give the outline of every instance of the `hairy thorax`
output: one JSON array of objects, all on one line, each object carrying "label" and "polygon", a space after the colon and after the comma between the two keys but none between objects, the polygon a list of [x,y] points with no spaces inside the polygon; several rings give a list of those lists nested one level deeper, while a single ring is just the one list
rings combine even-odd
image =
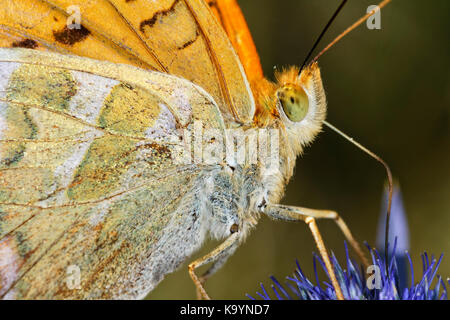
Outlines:
[{"label": "hairy thorax", "polygon": [[[242,164],[229,157],[220,167],[210,172],[207,179],[202,181],[202,197],[204,226],[208,229],[210,236],[215,239],[223,239],[239,229],[241,241],[245,239],[249,232],[258,222],[262,207],[267,203],[279,203],[284,193],[284,187],[292,176],[296,155],[292,149],[286,147],[287,134],[283,128],[274,128],[260,131],[258,138],[267,133],[266,139],[248,139],[249,134],[254,136],[255,132],[250,129],[244,131],[244,136],[247,136],[245,148],[247,156]],[[253,141],[258,144],[257,156],[251,154],[249,141]]]}]

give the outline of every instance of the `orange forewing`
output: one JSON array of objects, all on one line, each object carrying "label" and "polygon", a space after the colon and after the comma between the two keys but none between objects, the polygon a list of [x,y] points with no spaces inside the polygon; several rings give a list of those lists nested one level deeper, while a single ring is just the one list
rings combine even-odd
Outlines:
[{"label": "orange forewing", "polygon": [[[17,0],[4,2],[0,7],[0,47],[26,47],[38,49],[45,49],[119,63],[127,63],[143,68],[162,71],[183,77],[201,86],[215,98],[226,120],[247,123],[252,121],[255,107],[252,94],[242,67],[227,36],[204,0],[134,0],[130,1],[118,0],[93,0],[89,1],[71,0]],[[76,21],[78,11],[81,24],[80,28],[71,29],[67,26]]]},{"label": "orange forewing", "polygon": [[207,0],[214,14],[223,27],[229,38],[242,63],[248,78],[250,82],[256,106],[253,122],[253,126],[265,126],[273,116],[277,117],[277,110],[272,100],[275,85],[264,77],[260,59],[255,46],[253,39],[249,30],[244,16],[236,0]]},{"label": "orange forewing", "polygon": [[258,53],[245,19],[241,10],[236,0],[208,0],[208,3],[216,17],[222,25],[238,55],[244,67],[247,76],[251,83],[252,82],[257,81],[263,78],[263,73]]}]

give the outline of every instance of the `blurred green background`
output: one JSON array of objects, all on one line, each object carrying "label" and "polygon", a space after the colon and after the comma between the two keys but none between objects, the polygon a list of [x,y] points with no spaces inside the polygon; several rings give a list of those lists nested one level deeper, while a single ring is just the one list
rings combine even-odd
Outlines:
[{"label": "blurred green background", "polygon": [[[450,32],[450,0],[394,0],[381,11],[381,30],[369,30],[364,24],[347,36],[319,60],[328,101],[328,120],[386,160],[400,184],[409,221],[411,242],[410,252],[414,261],[416,278],[421,272],[420,254],[425,250],[436,255],[445,254],[439,273],[445,278],[450,276],[450,82],[449,38]],[[308,207],[337,210],[349,225],[357,239],[375,244],[385,174],[381,165],[326,128],[314,143],[297,162],[296,172],[281,203]],[[263,217],[257,227],[222,269],[207,282],[206,288],[211,297],[217,299],[246,299],[245,293],[253,294],[258,290],[260,281],[270,286],[269,274],[282,279],[293,273],[296,257],[306,274],[313,278],[312,251],[317,250],[306,225],[275,222]],[[302,63],[307,53],[340,2],[336,0],[239,0],[260,55],[266,76],[273,79],[273,68]],[[195,299],[195,290],[184,263],[178,272],[171,274],[148,296],[152,299]],[[320,44],[317,53],[336,36],[365,13],[368,6],[378,2],[373,0],[350,0]],[[320,221],[319,226],[328,247],[342,259],[344,254],[343,235],[332,221]],[[218,243],[209,241],[200,252],[193,255],[192,260],[210,251]]]}]

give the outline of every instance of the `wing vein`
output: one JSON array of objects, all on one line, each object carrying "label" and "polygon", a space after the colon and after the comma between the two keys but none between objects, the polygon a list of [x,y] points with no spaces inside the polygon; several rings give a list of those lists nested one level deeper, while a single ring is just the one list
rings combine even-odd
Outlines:
[{"label": "wing vein", "polygon": [[120,17],[127,25],[132,32],[136,35],[143,44],[147,51],[158,64],[162,70],[163,71],[167,73],[169,73],[168,69],[162,62],[158,57],[154,51],[149,47],[147,43],[136,30],[131,24],[129,21],[118,9],[110,0],[106,0],[114,9],[116,12]]},{"label": "wing vein", "polygon": [[[82,201],[78,202],[59,205],[55,205],[46,207],[27,203],[1,202],[0,201],[0,205],[14,206],[30,208],[35,208],[40,210],[44,210],[60,208],[77,207],[77,206],[86,205],[97,204],[106,201],[111,200],[115,198],[138,190],[145,187],[149,187],[149,182],[159,181],[157,180],[163,179],[190,168],[197,168],[201,167],[197,164],[194,165],[190,165],[177,168],[174,170],[169,171],[164,175],[155,177],[147,180],[143,183],[139,185],[129,189],[121,191],[106,197],[100,199],[89,201]],[[219,165],[205,165],[201,166],[204,170],[208,170],[219,167]],[[33,203],[39,202],[38,200]]]},{"label": "wing vein", "polygon": [[23,107],[33,108],[38,109],[56,114],[62,116],[80,123],[84,125],[95,129],[101,131],[106,134],[113,136],[121,137],[126,138],[132,139],[140,141],[149,141],[149,139],[141,137],[128,135],[118,134],[120,133],[111,132],[105,129],[87,122],[73,116],[69,114],[56,110],[48,108],[38,105],[10,100],[4,98],[0,98],[0,100],[7,103],[19,105]]},{"label": "wing vein", "polygon": [[[123,44],[119,41],[117,41],[110,37],[106,34],[96,29],[88,19],[83,18],[83,25],[85,28],[94,32],[111,43],[118,47],[121,51],[131,55],[144,64],[151,70],[157,70],[147,62],[137,53],[129,47]],[[57,10],[68,18],[69,14],[59,6],[48,0],[40,0],[45,3],[54,9]]]},{"label": "wing vein", "polygon": [[[0,297],[0,299],[4,299],[3,298],[26,274],[33,269],[36,265],[51,249],[53,247],[63,238],[66,233],[65,229],[45,250],[38,258],[21,276],[16,279],[15,280],[10,286]],[[79,221],[75,221],[71,226],[73,227]]]},{"label": "wing vein", "polygon": [[202,36],[205,41],[209,56],[216,70],[222,94],[225,99],[227,104],[232,112],[234,118],[239,121],[240,120],[237,114],[235,106],[233,104],[229,91],[225,76],[216,54],[213,49],[211,42],[199,21],[198,17],[190,5],[187,0],[183,0],[193,18],[197,25]]},{"label": "wing vein", "polygon": [[53,45],[47,41],[35,35],[27,33],[25,33],[18,29],[14,27],[8,25],[2,24],[0,24],[0,29],[6,30],[8,32],[16,33],[22,37],[30,39],[43,44],[47,47],[55,51],[55,52],[67,54],[72,54],[67,50],[63,48],[56,46]]}]

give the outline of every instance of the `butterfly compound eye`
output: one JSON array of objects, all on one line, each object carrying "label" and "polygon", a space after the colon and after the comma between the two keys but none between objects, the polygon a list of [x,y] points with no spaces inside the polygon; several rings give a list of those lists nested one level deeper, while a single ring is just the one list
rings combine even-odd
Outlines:
[{"label": "butterfly compound eye", "polygon": [[304,119],[308,112],[309,104],[308,98],[304,90],[300,86],[292,85],[284,85],[277,90],[277,98],[280,103],[283,110],[286,115],[290,120],[294,122],[298,122]]}]

